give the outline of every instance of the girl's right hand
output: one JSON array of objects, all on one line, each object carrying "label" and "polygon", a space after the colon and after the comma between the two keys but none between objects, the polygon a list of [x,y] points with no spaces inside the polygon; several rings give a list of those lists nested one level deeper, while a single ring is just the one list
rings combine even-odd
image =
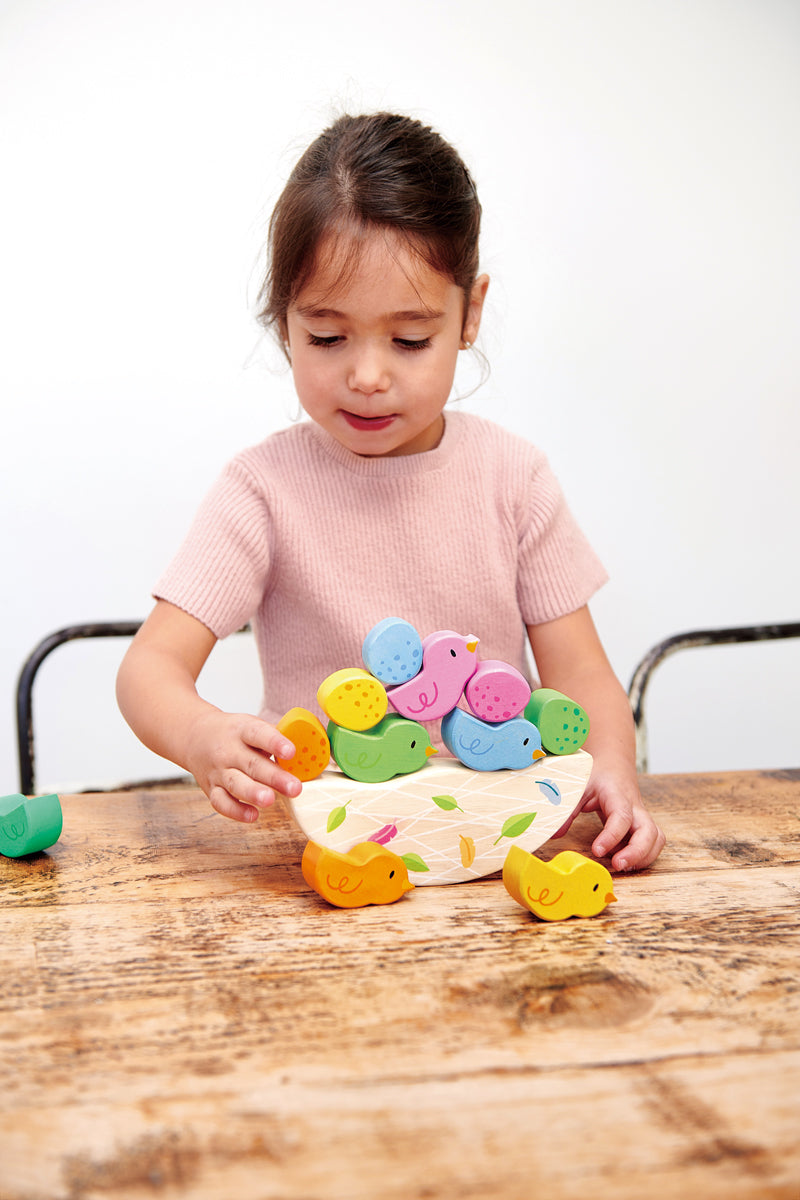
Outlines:
[{"label": "girl's right hand", "polygon": [[203,623],[161,599],[135,636],[121,664],[117,682],[117,695],[122,713],[136,734],[150,749],[192,774],[218,813],[244,823],[256,820],[260,809],[270,806],[278,794],[294,798],[301,792],[301,781],[279,768],[273,757],[292,757],[296,750],[290,741],[274,727],[253,715],[227,714],[198,696],[196,680],[217,639]]},{"label": "girl's right hand", "polygon": [[226,713],[213,708],[203,713],[194,723],[186,744],[185,765],[207,796],[213,808],[222,815],[247,824],[258,819],[259,811],[272,805],[278,794],[292,799],[300,794],[303,787],[297,778],[279,767],[274,758],[291,758],[295,752],[293,744],[273,726],[252,715]]}]

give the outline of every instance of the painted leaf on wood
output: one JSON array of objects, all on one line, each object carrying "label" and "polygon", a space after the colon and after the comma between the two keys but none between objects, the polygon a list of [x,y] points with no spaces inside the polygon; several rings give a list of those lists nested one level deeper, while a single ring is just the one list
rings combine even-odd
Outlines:
[{"label": "painted leaf on wood", "polygon": [[453,796],[446,795],[432,796],[433,802],[440,808],[446,811],[450,811],[456,809],[461,812],[464,812]]},{"label": "painted leaf on wood", "polygon": [[404,855],[400,856],[409,871],[426,872],[430,869],[420,857],[412,852]]},{"label": "painted leaf on wood", "polygon": [[493,844],[496,845],[504,836],[513,839],[519,837],[526,832],[532,823],[536,816],[536,812],[525,813],[510,817],[505,821],[500,834]]},{"label": "painted leaf on wood", "polygon": [[328,817],[327,824],[327,832],[331,832],[338,828],[344,821],[346,817],[346,806],[341,806],[332,810]]}]

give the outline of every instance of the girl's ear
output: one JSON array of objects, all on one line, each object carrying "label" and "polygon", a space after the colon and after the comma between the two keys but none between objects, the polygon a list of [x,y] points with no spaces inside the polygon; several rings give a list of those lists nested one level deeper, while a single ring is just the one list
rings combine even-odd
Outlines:
[{"label": "girl's ear", "polygon": [[285,315],[278,320],[278,331],[281,348],[288,362],[291,366],[291,354],[288,322]]},{"label": "girl's ear", "polygon": [[483,274],[476,279],[472,289],[462,330],[462,341],[465,348],[471,345],[476,339],[480,326],[484,302],[490,281],[488,274]]}]

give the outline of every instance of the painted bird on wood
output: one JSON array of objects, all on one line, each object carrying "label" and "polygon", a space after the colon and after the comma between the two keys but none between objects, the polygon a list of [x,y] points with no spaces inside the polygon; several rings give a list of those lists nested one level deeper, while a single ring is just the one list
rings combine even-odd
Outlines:
[{"label": "painted bird on wood", "polygon": [[521,717],[493,724],[483,721],[461,709],[457,708],[444,717],[441,727],[442,738],[449,752],[469,768],[479,771],[528,768],[537,759],[545,757],[538,729],[532,723]]},{"label": "painted bird on wood", "polygon": [[428,731],[418,722],[409,720],[395,713],[389,713],[372,729],[358,732],[342,728],[330,721],[327,731],[334,759],[340,770],[354,780],[367,783],[385,782],[397,775],[414,772],[424,767],[428,757],[438,752],[431,745]]},{"label": "painted bird on wood", "polygon": [[562,851],[547,863],[517,846],[512,846],[507,855],[503,869],[503,883],[513,899],[542,919],[552,921],[574,916],[587,917],[596,915],[616,900],[611,875],[603,865],[574,851]]},{"label": "painted bird on wood", "polygon": [[479,639],[471,635],[463,636],[445,629],[430,635],[422,640],[423,662],[421,670],[408,682],[389,690],[389,701],[394,709],[402,715],[415,720],[430,721],[439,720],[459,703],[466,683],[478,668],[477,649]]}]

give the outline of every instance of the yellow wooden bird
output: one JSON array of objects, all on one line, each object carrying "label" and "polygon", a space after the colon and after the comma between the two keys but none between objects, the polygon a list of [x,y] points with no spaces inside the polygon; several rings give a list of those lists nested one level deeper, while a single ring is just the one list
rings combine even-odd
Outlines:
[{"label": "yellow wooden bird", "polygon": [[575,851],[561,851],[548,864],[518,846],[512,846],[505,860],[502,878],[507,891],[520,904],[544,920],[559,920],[574,916],[589,917],[600,913],[607,905],[616,901],[611,875],[603,865]]},{"label": "yellow wooden bird", "polygon": [[310,840],[306,845],[301,864],[303,875],[308,885],[330,903],[340,907],[358,907],[374,904],[393,903],[415,887],[408,878],[407,866],[401,858],[377,842],[360,843],[347,853],[337,852]]}]

